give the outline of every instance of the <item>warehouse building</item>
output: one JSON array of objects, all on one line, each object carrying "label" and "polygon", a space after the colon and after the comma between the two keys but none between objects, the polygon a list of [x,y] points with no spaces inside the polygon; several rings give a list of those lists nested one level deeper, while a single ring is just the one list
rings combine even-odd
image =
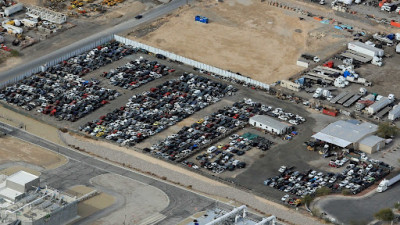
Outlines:
[{"label": "warehouse building", "polygon": [[367,153],[371,154],[382,149],[385,145],[385,139],[379,137],[374,135],[372,135],[362,139],[359,143],[359,150],[364,152]]},{"label": "warehouse building", "polygon": [[330,124],[322,130],[311,137],[331,144],[343,148],[353,148],[370,154],[377,151],[381,150],[385,144],[385,140],[377,136],[373,135],[377,130],[378,126],[374,124],[366,122],[362,123],[354,120],[348,121],[337,121]]},{"label": "warehouse building", "polygon": [[262,115],[257,115],[255,116],[254,116],[249,119],[249,123],[254,126],[265,130],[271,133],[278,134],[276,135],[281,135],[286,133],[292,129],[292,126],[286,123],[281,122],[271,117]]},{"label": "warehouse building", "polygon": [[76,219],[78,207],[77,208],[78,201],[76,197],[68,195],[57,190],[48,187],[40,188],[39,177],[24,171],[20,171],[8,177],[4,176],[0,177],[2,181],[0,184],[0,224],[40,225],[65,224],[71,220]]}]

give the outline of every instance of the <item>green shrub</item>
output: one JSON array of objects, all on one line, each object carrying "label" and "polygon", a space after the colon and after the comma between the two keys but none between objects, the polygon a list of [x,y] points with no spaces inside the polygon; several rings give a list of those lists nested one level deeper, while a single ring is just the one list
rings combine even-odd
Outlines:
[{"label": "green shrub", "polygon": [[376,213],[374,215],[375,218],[379,220],[386,221],[392,221],[394,219],[394,215],[393,211],[389,208],[386,208],[382,209]]}]

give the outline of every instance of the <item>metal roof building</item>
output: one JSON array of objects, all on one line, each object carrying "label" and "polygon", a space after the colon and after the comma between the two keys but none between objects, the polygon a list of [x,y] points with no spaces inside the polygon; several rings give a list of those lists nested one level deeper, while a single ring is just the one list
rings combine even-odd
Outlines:
[{"label": "metal roof building", "polygon": [[370,154],[375,152],[378,151],[384,147],[385,143],[385,139],[382,138],[374,135],[372,135],[362,139],[359,143],[359,150]]},{"label": "metal roof building", "polygon": [[[366,122],[358,124],[351,122],[341,120],[330,124],[319,132],[311,136],[316,139],[321,140],[334,145],[344,148],[349,147],[351,144],[353,148],[358,149],[358,145],[360,141],[376,132],[378,128],[378,126],[374,124]],[[367,139],[365,142],[372,140],[377,140],[375,139]]]},{"label": "metal roof building", "polygon": [[284,134],[289,130],[292,126],[286,123],[284,123],[273,118],[268,116],[261,115],[257,115],[250,118],[249,121],[250,124],[256,127],[258,127],[268,131],[269,132],[274,133],[279,135]]}]

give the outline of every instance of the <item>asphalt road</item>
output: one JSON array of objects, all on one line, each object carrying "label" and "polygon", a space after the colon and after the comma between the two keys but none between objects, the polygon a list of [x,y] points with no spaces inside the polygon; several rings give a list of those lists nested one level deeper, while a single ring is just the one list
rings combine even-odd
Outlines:
[{"label": "asphalt road", "polygon": [[187,0],[174,0],[169,3],[161,5],[143,14],[143,18],[138,20],[133,18],[126,21],[117,25],[104,30],[101,32],[96,33],[88,37],[75,42],[72,44],[59,49],[48,54],[40,57],[34,60],[4,72],[0,73],[0,83],[10,80],[23,74],[33,68],[43,65],[48,61],[60,57],[65,54],[74,50],[79,49],[87,45],[108,35],[115,34],[123,31],[140,25],[154,20],[159,17],[165,15],[174,10],[187,3]]},{"label": "asphalt road", "polygon": [[353,198],[349,197],[337,199],[333,198],[323,199],[319,201],[316,205],[319,208],[324,212],[331,216],[341,223],[345,224],[349,224],[352,222],[369,222],[373,220],[373,215],[381,209],[386,208],[393,208],[394,204],[400,201],[400,183],[397,183],[386,191],[382,193],[374,193],[368,196],[359,198]]},{"label": "asphalt road", "polygon": [[[65,147],[57,145],[46,140],[33,135],[21,130],[12,127],[6,124],[0,123],[0,131],[6,132],[9,135],[19,138],[27,142],[32,143],[59,153],[69,158],[69,162],[65,165],[53,170],[43,172],[43,182],[49,186],[63,190],[69,187],[80,184],[85,185],[90,185],[89,181],[91,178],[104,173],[113,173],[121,175],[155,187],[166,193],[170,200],[169,206],[160,213],[167,217],[158,224],[175,224],[192,215],[197,212],[213,207],[216,201],[195,193],[167,183],[140,174],[108,163]],[[84,225],[98,218],[93,216],[91,221],[86,219]],[[232,208],[222,203],[218,205],[227,208]]]}]

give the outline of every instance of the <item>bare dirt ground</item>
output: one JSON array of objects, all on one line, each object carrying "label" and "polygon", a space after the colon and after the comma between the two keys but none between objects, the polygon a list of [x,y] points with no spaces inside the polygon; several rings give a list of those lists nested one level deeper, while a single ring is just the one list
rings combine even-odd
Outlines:
[{"label": "bare dirt ground", "polygon": [[63,156],[56,154],[39,147],[9,136],[1,137],[0,144],[0,164],[11,162],[24,162],[42,167],[46,169],[53,169],[58,167],[66,163],[68,159]]},{"label": "bare dirt ground", "polygon": [[[296,66],[296,62],[301,53],[313,53],[323,58],[336,52],[338,48],[344,44],[347,38],[342,35],[337,35],[333,29],[312,19],[299,20],[300,14],[283,10],[255,0],[229,0],[222,3],[215,3],[215,1],[207,0],[190,6],[186,6],[180,10],[152,24],[146,28],[139,29],[128,34],[129,38],[208,64],[227,70],[238,72],[255,79],[266,83],[270,83],[283,79],[287,79],[304,68]],[[210,21],[209,25],[193,21],[196,15],[207,16]],[[323,33],[326,37],[318,39],[319,33]]]},{"label": "bare dirt ground", "polygon": [[6,123],[12,126],[17,127],[23,126],[26,130],[27,131],[36,135],[44,138],[57,144],[64,145],[64,143],[59,139],[58,130],[58,129],[52,126],[48,125],[36,120],[18,113],[16,113],[13,111],[3,107],[4,106],[0,105],[0,121],[4,123]]},{"label": "bare dirt ground", "polygon": [[100,219],[93,223],[97,225],[109,225],[114,224],[118,221],[121,221],[121,224],[138,224],[148,217],[159,212],[168,206],[169,202],[168,196],[160,190],[152,186],[147,185],[131,179],[113,174],[106,174],[95,177],[90,182],[96,186],[100,186],[117,193],[123,196],[125,200],[123,207]]},{"label": "bare dirt ground", "polygon": [[20,171],[24,171],[35,175],[38,176],[40,176],[41,173],[39,171],[29,168],[22,166],[12,166],[10,167],[9,167],[0,171],[0,174],[5,174],[3,175],[9,176],[15,173]]}]

